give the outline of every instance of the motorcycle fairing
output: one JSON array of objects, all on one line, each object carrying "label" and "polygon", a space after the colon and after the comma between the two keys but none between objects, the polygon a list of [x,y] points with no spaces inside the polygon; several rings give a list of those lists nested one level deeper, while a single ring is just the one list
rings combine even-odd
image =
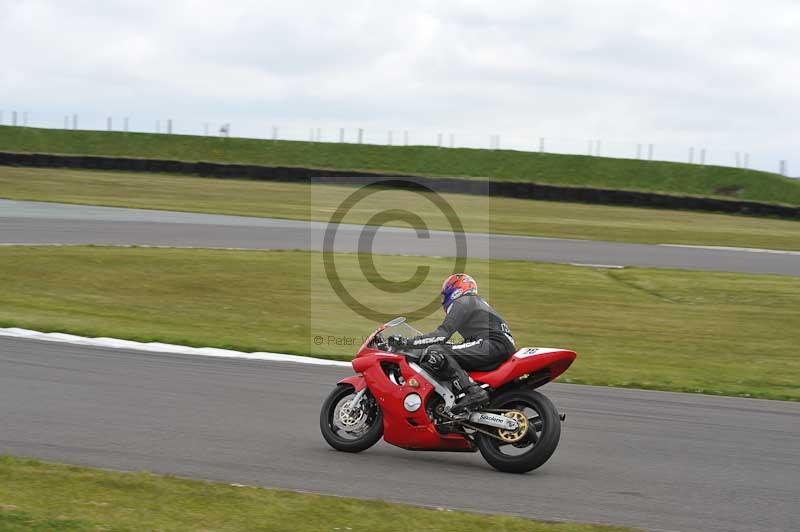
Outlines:
[{"label": "motorcycle fairing", "polygon": [[362,375],[355,375],[343,379],[338,382],[338,384],[348,384],[353,386],[356,392],[361,391],[366,385],[366,381]]},{"label": "motorcycle fairing", "polygon": [[[342,381],[353,385],[358,390],[358,386],[367,386],[383,412],[384,430],[384,440],[388,443],[407,449],[413,450],[474,451],[473,445],[459,434],[443,434],[438,431],[428,416],[427,409],[429,400],[436,394],[433,385],[411,367],[404,356],[370,349],[372,356],[359,356],[352,361],[353,367],[361,375]],[[402,385],[392,382],[382,367],[381,363],[392,364],[398,366],[403,379]],[[408,412],[404,406],[404,398],[413,392],[420,396],[422,406],[415,412]],[[417,386],[410,386],[413,381]]]},{"label": "motorcycle fairing", "polygon": [[511,381],[526,374],[547,373],[547,379],[541,383],[554,380],[570,367],[576,357],[576,353],[569,350],[554,348],[532,348],[528,347],[519,350],[495,370],[483,372],[470,372],[471,377],[477,382],[487,384],[493,388],[498,388]]}]

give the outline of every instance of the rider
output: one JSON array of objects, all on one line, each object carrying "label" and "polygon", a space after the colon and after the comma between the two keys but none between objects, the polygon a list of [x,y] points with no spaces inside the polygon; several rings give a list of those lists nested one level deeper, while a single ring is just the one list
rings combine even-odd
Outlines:
[{"label": "rider", "polygon": [[[409,339],[395,336],[389,338],[390,344],[407,349],[424,349],[420,363],[439,377],[451,381],[457,396],[461,395],[452,409],[454,413],[488,402],[488,393],[471,379],[465,370],[491,370],[509,358],[516,350],[514,340],[509,327],[500,315],[483,299],[477,295],[477,284],[468,274],[460,273],[449,276],[442,285],[442,305],[446,315],[444,321],[435,331]],[[445,344],[456,331],[465,339],[461,344]]]}]

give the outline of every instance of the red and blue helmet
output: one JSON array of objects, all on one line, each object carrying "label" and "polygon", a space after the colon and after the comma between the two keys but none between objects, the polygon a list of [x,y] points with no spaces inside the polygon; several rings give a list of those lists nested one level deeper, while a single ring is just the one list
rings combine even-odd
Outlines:
[{"label": "red and blue helmet", "polygon": [[443,308],[446,312],[455,300],[460,297],[467,294],[477,294],[477,284],[471,276],[463,273],[450,275],[443,283],[441,292],[442,298],[442,304]]}]

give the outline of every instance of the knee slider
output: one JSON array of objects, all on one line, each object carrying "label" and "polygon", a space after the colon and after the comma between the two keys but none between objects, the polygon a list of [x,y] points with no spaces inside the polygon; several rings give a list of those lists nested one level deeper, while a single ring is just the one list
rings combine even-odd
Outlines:
[{"label": "knee slider", "polygon": [[420,361],[435,371],[439,371],[447,367],[447,358],[443,352],[435,346],[430,346],[425,349]]}]

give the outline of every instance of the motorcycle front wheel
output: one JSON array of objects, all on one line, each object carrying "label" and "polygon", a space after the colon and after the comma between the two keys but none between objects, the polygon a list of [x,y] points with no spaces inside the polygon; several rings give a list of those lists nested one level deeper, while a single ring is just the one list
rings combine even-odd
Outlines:
[{"label": "motorcycle front wheel", "polygon": [[[504,393],[492,399],[489,409],[510,410],[522,413],[527,420],[527,430],[521,438],[511,443],[490,435],[481,433],[477,433],[477,445],[484,459],[491,465],[500,471],[514,473],[525,473],[540,467],[552,456],[559,442],[561,429],[561,421],[555,407],[549,399],[538,391],[518,390]],[[507,435],[507,439],[514,439],[516,435]]]},{"label": "motorcycle front wheel", "polygon": [[349,407],[357,394],[351,385],[339,384],[329,395],[324,402],[320,414],[320,427],[323,437],[330,446],[337,450],[347,452],[359,452],[367,449],[379,441],[383,435],[383,417],[380,409],[369,391],[363,396],[358,409],[354,410]]}]

